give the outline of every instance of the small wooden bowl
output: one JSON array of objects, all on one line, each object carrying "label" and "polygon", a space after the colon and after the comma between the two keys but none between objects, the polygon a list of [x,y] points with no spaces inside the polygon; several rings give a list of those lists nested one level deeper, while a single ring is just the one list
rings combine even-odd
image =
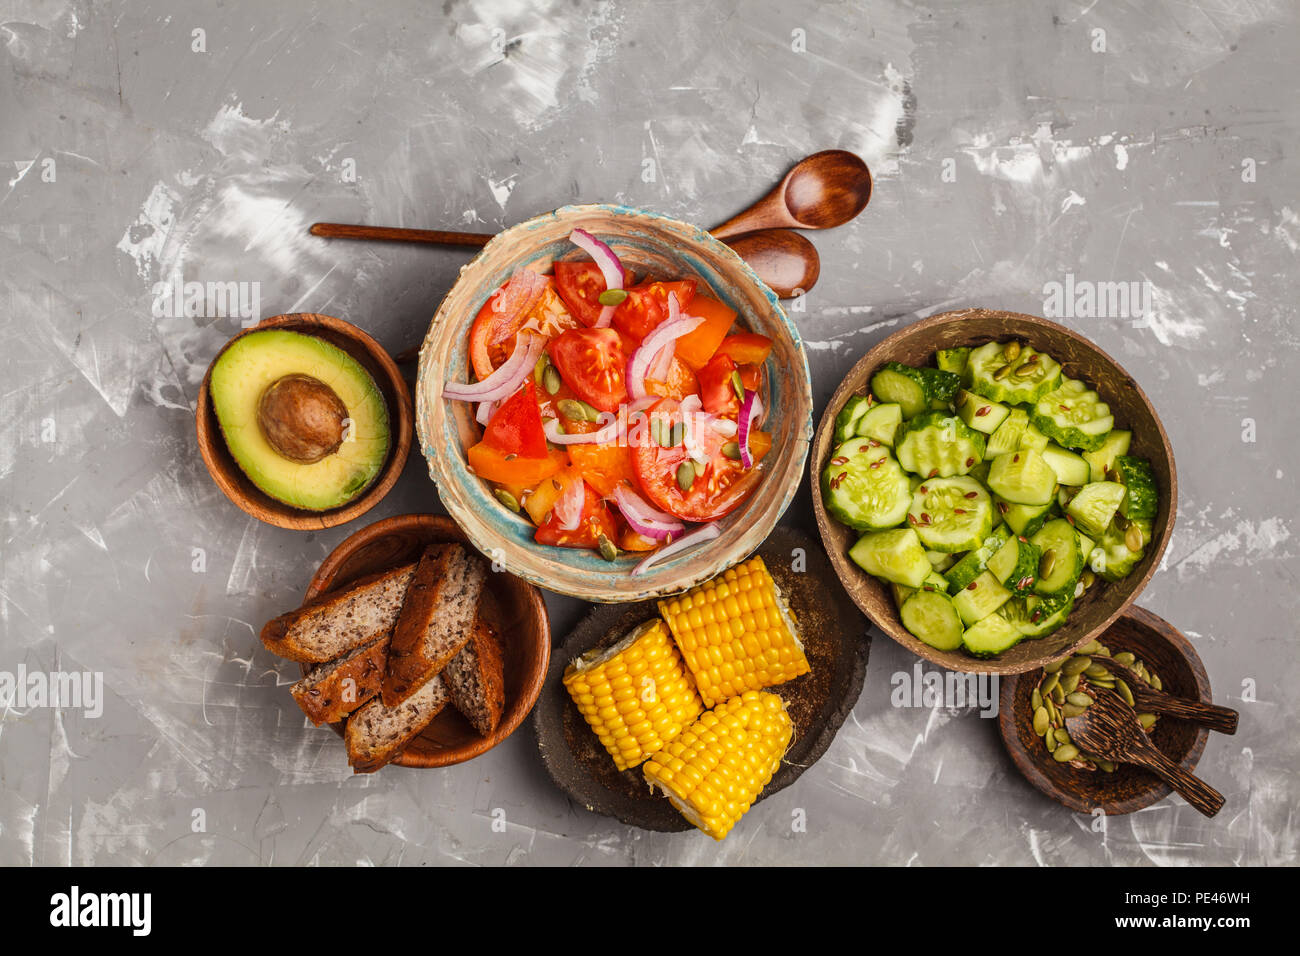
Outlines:
[{"label": "small wooden bowl", "polygon": [[[196,412],[196,426],[199,450],[211,476],[223,493],[244,512],[266,523],[293,530],[320,530],[337,526],[368,512],[385,497],[400,475],[411,450],[413,409],[410,392],[395,362],[377,341],[356,326],[334,317],[309,312],[273,316],[231,338],[209,365],[199,389]],[[271,497],[252,483],[232,457],[222,434],[210,397],[210,380],[217,358],[237,340],[250,332],[281,329],[319,337],[348,353],[369,372],[383,395],[390,422],[390,446],[387,460],[372,485],[358,497],[338,508],[320,512],[299,509]]]},{"label": "small wooden bowl", "polygon": [[[495,627],[503,649],[506,704],[501,720],[492,736],[483,738],[453,706],[447,706],[392,764],[423,769],[449,766],[477,757],[507,738],[528,715],[540,694],[549,661],[551,640],[549,619],[539,590],[509,573],[489,573],[479,611]],[[359,530],[343,541],[326,557],[312,577],[304,597],[305,603],[361,577],[415,561],[431,542],[469,542],[453,520],[441,515],[410,514],[384,519]],[[343,722],[330,725],[342,736]]]},{"label": "small wooden bowl", "polygon": [[[1032,727],[1031,695],[1041,675],[1040,668],[1001,681],[999,727],[1005,746],[1014,764],[1035,788],[1071,809],[1086,814],[1100,807],[1108,816],[1128,813],[1148,807],[1171,793],[1170,787],[1148,770],[1123,763],[1112,773],[1082,770],[1054,761]],[[1097,637],[1112,653],[1128,650],[1160,676],[1165,691],[1176,696],[1212,703],[1210,682],[1200,658],[1186,637],[1157,615],[1137,606],[1128,609],[1110,628]],[[1152,733],[1152,740],[1161,751],[1188,770],[1194,770],[1204,750],[1209,733],[1207,729],[1183,720],[1161,715]]]},{"label": "small wooden bowl", "polygon": [[[913,653],[949,669],[968,672],[1015,674],[1038,668],[1097,637],[1131,605],[1159,565],[1173,530],[1177,501],[1177,480],[1173,454],[1166,432],[1148,398],[1130,375],[1109,355],[1077,333],[1045,319],[1022,314],[979,309],[970,309],[934,315],[889,336],[860,359],[833,394],[817,429],[810,457],[814,510],[821,537],[839,577],[855,602],[880,629]],[[1013,339],[1027,343],[1057,359],[1070,377],[1084,380],[1110,405],[1117,427],[1133,430],[1131,454],[1149,459],[1154,470],[1160,499],[1151,542],[1143,559],[1129,576],[1116,583],[1100,581],[1079,598],[1066,624],[1053,634],[1037,640],[1024,640],[993,660],[979,660],[961,651],[937,651],[903,628],[888,586],[859,568],[848,557],[848,549],[860,534],[834,520],[825,510],[819,477],[832,452],[835,417],[851,395],[867,393],[872,374],[889,360],[917,366],[930,365],[935,350]]]},{"label": "small wooden bowl", "polygon": [[[648,212],[611,205],[568,206],[513,226],[494,237],[462,271],[433,319],[420,353],[416,400],[416,426],[421,447],[443,504],[482,553],[501,556],[511,572],[550,590],[595,602],[631,602],[683,591],[729,568],[757,548],[772,530],[800,484],[813,426],[810,376],[801,337],[775,296],[732,249],[700,228]],[[469,470],[465,450],[482,436],[471,405],[442,398],[443,383],[467,381],[469,329],[482,305],[520,266],[549,270],[555,259],[583,256],[567,238],[575,227],[585,228],[610,245],[638,274],[697,279],[700,288],[736,309],[740,323],[774,341],[763,397],[774,446],[761,465],[767,474],[745,503],[720,521],[721,537],[659,563],[641,577],[629,573],[644,555],[625,555],[610,563],[593,550],[544,546],[534,542],[535,526],[497,501],[489,484]]]}]

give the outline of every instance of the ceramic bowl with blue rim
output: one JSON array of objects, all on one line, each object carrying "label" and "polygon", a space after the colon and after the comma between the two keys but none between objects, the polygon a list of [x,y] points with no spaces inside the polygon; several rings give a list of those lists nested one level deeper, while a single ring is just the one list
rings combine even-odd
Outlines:
[{"label": "ceramic bowl with blue rim", "polygon": [[[713,577],[747,557],[763,542],[789,504],[801,480],[813,432],[810,375],[801,337],[774,294],[735,252],[701,228],[646,211],[604,204],[567,206],[513,226],[496,236],[466,265],[434,316],[421,350],[416,395],[416,432],[443,504],[476,547],[505,570],[549,590],[596,602],[630,602],[680,592]],[[763,427],[772,434],[773,446],[761,465],[766,475],[745,503],[719,521],[721,536],[658,562],[640,576],[630,573],[645,555],[627,554],[610,563],[594,550],[545,546],[534,542],[535,525],[497,500],[492,486],[469,470],[465,451],[482,437],[472,405],[442,398],[443,383],[473,381],[468,354],[470,329],[479,310],[521,265],[548,272],[554,260],[587,258],[567,237],[579,226],[609,245],[638,275],[667,279],[694,278],[701,288],[738,311],[737,324],[774,340],[762,397],[768,411]]]}]

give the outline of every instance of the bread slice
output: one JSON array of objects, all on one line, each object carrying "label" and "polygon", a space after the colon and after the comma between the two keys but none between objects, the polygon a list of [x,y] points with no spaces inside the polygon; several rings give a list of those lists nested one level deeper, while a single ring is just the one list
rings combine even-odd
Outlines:
[{"label": "bread slice", "polygon": [[386,635],[380,639],[354,649],[336,660],[317,665],[291,688],[291,694],[308,717],[316,725],[335,722],[342,719],[380,692],[385,672],[390,637]]},{"label": "bread slice", "polygon": [[441,672],[470,639],[477,614],[477,607],[486,572],[486,561],[457,543],[429,545],[418,563],[394,630],[389,652],[387,671],[381,695],[385,706],[393,707],[410,697],[428,680]]},{"label": "bread slice", "polygon": [[312,603],[271,620],[262,629],[261,640],[268,649],[279,656],[302,663],[318,663],[330,661],[387,634],[397,620],[416,565],[410,564],[360,579],[343,590],[328,593]]},{"label": "bread slice", "polygon": [[351,714],[345,728],[345,742],[349,763],[357,774],[374,772],[395,758],[409,742],[421,733],[446,705],[450,698],[445,684],[439,676],[427,681],[412,695],[396,707],[386,707],[380,698],[373,698]]},{"label": "bread slice", "polygon": [[442,676],[448,688],[453,705],[464,715],[483,737],[491,736],[500,721],[505,705],[503,658],[500,644],[491,627],[480,618],[476,622],[471,638],[460,652],[447,666]]}]

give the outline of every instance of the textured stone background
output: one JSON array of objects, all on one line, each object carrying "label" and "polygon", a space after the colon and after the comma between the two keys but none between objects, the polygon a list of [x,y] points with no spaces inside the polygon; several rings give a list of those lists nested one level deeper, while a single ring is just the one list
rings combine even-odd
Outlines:
[{"label": "textured stone background", "polygon": [[[872,862],[903,864],[1295,863],[1297,852],[1296,474],[1297,206],[1296,5],[1280,0],[844,3],[560,2],[314,3],[9,0],[0,13],[0,316],[0,501],[0,669],[88,669],[105,674],[104,716],[11,707],[0,722],[0,863],[553,863]],[[1223,814],[1208,823],[1176,798],[1110,823],[1104,832],[1038,795],[1011,768],[993,722],[968,713],[890,707],[890,678],[914,661],[885,638],[876,639],[865,691],[829,753],[795,785],[755,809],[728,842],[639,832],[571,805],[548,781],[526,730],[481,760],[446,771],[351,776],[332,732],[305,727],[285,688],[297,672],[261,650],[254,633],[266,618],[295,604],[315,564],[354,527],[303,536],[252,522],[217,493],[195,452],[192,405],[203,369],[238,319],[153,317],[151,286],[179,271],[187,280],[260,283],[260,314],[323,310],[361,324],[395,352],[417,342],[465,256],[455,251],[325,242],[305,233],[316,219],[491,230],[570,201],[613,200],[708,224],[757,198],[800,155],[834,145],[859,151],[877,174],[877,196],[858,222],[817,236],[824,276],[797,317],[808,343],[819,403],[861,352],[896,328],[939,309],[975,304],[1041,313],[1046,282],[1150,282],[1149,316],[1065,319],[1119,358],[1147,388],[1167,425],[1181,466],[1180,520],[1163,567],[1140,600],[1190,635],[1210,671],[1218,701],[1242,708],[1241,733],[1211,740],[1200,769],[1229,799]],[[366,520],[439,505],[416,455],[398,489]],[[550,600],[557,636],[582,612],[576,601]],[[786,520],[810,525],[806,486]],[[794,809],[805,809],[808,832],[791,832]]]}]

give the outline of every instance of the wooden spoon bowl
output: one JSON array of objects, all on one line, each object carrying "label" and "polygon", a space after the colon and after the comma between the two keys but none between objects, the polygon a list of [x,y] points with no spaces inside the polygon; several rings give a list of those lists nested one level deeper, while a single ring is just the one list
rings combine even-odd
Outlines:
[{"label": "wooden spoon bowl", "polygon": [[[508,737],[529,714],[541,691],[550,657],[550,622],[539,590],[507,572],[489,573],[479,610],[496,629],[504,650],[505,706],[500,723],[492,735],[483,738],[454,707],[447,706],[392,764],[420,768],[444,767],[463,762],[486,752]],[[409,514],[382,520],[363,528],[344,540],[321,564],[310,581],[304,599],[304,604],[366,575],[387,570],[417,560],[427,545],[433,542],[467,542],[465,535],[449,517],[426,514]],[[345,725],[341,722],[331,725],[341,736]]]},{"label": "wooden spoon bowl", "polygon": [[[395,362],[377,341],[356,326],[332,316],[310,313],[298,313],[273,316],[231,338],[209,365],[199,389],[196,412],[196,428],[199,451],[215,483],[236,506],[253,517],[270,524],[293,530],[320,530],[337,526],[364,514],[380,502],[396,483],[410,453],[413,433],[413,406],[410,391]],[[234,460],[222,435],[210,395],[210,380],[217,358],[236,341],[251,332],[280,328],[324,339],[352,356],[369,372],[382,394],[389,414],[390,438],[388,457],[375,481],[358,497],[337,508],[324,511],[301,510],[269,496],[253,483]]]},{"label": "wooden spoon bowl", "polygon": [[[1150,771],[1130,764],[1119,764],[1113,773],[1082,770],[1055,761],[1032,727],[1032,692],[1043,673],[1038,669],[1001,680],[999,722],[1002,740],[1015,766],[1035,788],[1070,809],[1087,814],[1100,807],[1107,815],[1125,814],[1148,807],[1171,793],[1170,787]],[[1157,615],[1139,607],[1132,607],[1097,639],[1113,653],[1128,650],[1159,675],[1166,691],[1176,696],[1212,702],[1209,679],[1197,653],[1185,636]],[[1152,743],[1171,760],[1192,772],[1205,749],[1209,730],[1172,717],[1160,717],[1150,736]]]}]

